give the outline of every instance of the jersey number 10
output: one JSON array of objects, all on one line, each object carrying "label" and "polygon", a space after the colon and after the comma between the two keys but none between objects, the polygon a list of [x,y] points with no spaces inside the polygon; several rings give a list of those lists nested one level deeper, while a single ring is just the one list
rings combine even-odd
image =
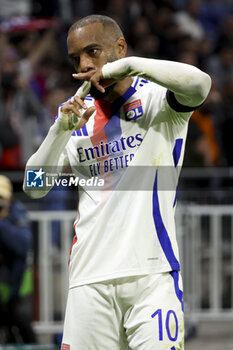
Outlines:
[{"label": "jersey number 10", "polygon": [[[168,337],[171,341],[176,341],[178,337],[178,320],[176,314],[173,310],[169,310],[167,313],[166,318],[166,323],[165,321],[166,326],[166,330]],[[151,316],[153,318],[158,315],[158,320],[159,336],[159,340],[162,341],[163,339],[163,320],[162,309],[158,309],[158,310],[154,312]],[[176,333],[171,335],[170,322],[171,317],[173,317],[175,322],[175,330],[174,327],[174,322],[172,322],[172,333]],[[173,350],[174,347],[170,349]]]}]

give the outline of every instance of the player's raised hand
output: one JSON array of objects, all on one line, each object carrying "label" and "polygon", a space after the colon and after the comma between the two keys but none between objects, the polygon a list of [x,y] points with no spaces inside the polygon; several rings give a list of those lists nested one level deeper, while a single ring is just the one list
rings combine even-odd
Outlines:
[{"label": "player's raised hand", "polygon": [[91,69],[90,71],[83,73],[74,73],[73,76],[76,79],[86,80],[91,82],[92,85],[96,87],[99,91],[103,93],[105,92],[105,88],[113,84],[116,80],[111,78],[107,79],[104,79],[103,76],[101,67],[96,69]]},{"label": "player's raised hand", "polygon": [[58,117],[61,129],[65,131],[69,130],[72,131],[82,128],[86,123],[95,110],[95,106],[88,108],[83,100],[84,100],[86,96],[89,92],[91,85],[91,83],[85,80],[81,87],[77,90],[76,94],[61,107],[59,111],[59,117]]}]

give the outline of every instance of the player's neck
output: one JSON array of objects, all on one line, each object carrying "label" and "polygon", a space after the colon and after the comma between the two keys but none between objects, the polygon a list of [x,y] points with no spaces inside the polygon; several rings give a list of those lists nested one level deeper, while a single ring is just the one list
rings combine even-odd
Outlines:
[{"label": "player's neck", "polygon": [[121,96],[128,90],[131,85],[133,81],[133,79],[129,77],[126,78],[121,80],[117,82],[117,83],[114,87],[109,93],[103,100],[104,100],[111,103],[115,101],[115,100]]}]

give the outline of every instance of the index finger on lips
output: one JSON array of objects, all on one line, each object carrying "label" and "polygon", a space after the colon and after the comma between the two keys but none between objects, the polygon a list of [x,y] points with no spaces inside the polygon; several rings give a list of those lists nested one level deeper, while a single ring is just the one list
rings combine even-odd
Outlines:
[{"label": "index finger on lips", "polygon": [[89,80],[92,76],[94,74],[95,70],[91,70],[91,71],[84,73],[75,73],[71,75],[76,79],[84,80],[85,81],[89,81]]}]

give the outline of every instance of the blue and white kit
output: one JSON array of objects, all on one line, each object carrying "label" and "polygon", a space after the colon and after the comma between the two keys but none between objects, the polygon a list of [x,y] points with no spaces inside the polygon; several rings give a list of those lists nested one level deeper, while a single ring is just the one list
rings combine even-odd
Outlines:
[{"label": "blue and white kit", "polygon": [[[211,84],[209,76],[192,66],[174,62],[133,57],[126,57],[102,66],[103,78],[122,79],[126,77],[133,77],[131,85],[126,92],[112,103],[101,100],[95,100],[89,95],[84,94],[87,107],[95,105],[96,111],[82,128],[74,131],[74,122],[71,128],[67,128],[69,116],[63,115],[60,107],[58,117],[39,149],[28,161],[27,167],[63,167],[70,165],[72,172],[79,178],[103,180],[104,185],[89,189],[87,185],[78,188],[78,213],[74,224],[75,238],[71,250],[69,268],[70,277],[68,298],[65,319],[62,350],[125,350],[129,348],[133,350],[184,350],[183,292],[175,227],[176,189],[183,160],[188,121],[194,109],[206,98]],[[50,188],[43,191],[32,191],[31,196],[35,198],[44,196]]]},{"label": "blue and white kit", "polygon": [[[95,101],[97,110],[84,127],[73,134],[66,147],[65,152],[74,173],[80,177],[78,164],[84,166],[90,176],[102,176],[110,179],[110,189],[101,191],[101,187],[91,191],[80,190],[79,195],[78,216],[74,226],[77,238],[73,244],[70,260],[70,287],[121,277],[159,273],[180,269],[178,249],[175,234],[175,227],[174,216],[176,197],[176,186],[183,157],[188,120],[191,113],[179,113],[170,107],[167,100],[167,89],[147,80],[136,77],[131,86],[122,96],[111,105],[104,101]],[[160,190],[159,183],[164,181],[164,175],[165,171],[173,173],[173,178],[168,186]],[[84,100],[88,107],[94,104],[94,100],[89,96]],[[137,178],[143,181],[146,190],[141,190]],[[133,190],[127,190],[127,186],[135,182]],[[111,178],[113,182],[111,189]]]}]

